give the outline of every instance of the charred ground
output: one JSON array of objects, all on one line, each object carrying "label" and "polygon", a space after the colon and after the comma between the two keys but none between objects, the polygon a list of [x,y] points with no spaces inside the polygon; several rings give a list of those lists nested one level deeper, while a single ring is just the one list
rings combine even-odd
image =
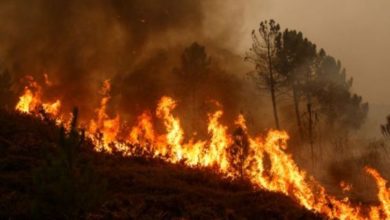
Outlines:
[{"label": "charred ground", "polygon": [[[159,160],[151,160],[140,158],[124,158],[118,155],[110,155],[94,152],[90,143],[86,141],[81,144],[72,152],[68,154],[61,149],[68,147],[71,142],[68,137],[64,141],[60,129],[51,122],[12,112],[2,111],[0,113],[0,218],[23,219],[34,217],[47,219],[58,218],[67,219],[71,218],[100,219],[114,218],[119,219],[254,219],[258,218],[267,219],[321,219],[321,217],[306,210],[289,198],[281,194],[262,191],[254,191],[248,182],[237,180],[233,181],[221,178],[209,169],[193,169],[180,165],[171,165]],[[69,164],[69,154],[72,159]],[[64,159],[68,163],[61,163]]]}]

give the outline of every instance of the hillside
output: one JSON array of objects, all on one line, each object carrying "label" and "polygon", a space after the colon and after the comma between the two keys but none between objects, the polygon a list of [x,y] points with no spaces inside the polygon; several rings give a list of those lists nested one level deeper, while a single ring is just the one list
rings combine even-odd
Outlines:
[{"label": "hillside", "polygon": [[253,191],[248,183],[237,180],[233,181],[221,178],[210,170],[189,168],[182,165],[176,165],[168,164],[162,161],[139,158],[124,158],[120,156],[94,152],[90,143],[86,142],[73,155],[78,155],[68,170],[61,162],[64,154],[59,150],[61,141],[60,129],[51,122],[42,120],[12,112],[0,111],[0,219],[27,219],[35,217],[49,219],[71,219],[75,218],[90,219],[247,219],[320,219],[321,217],[302,208],[289,198],[280,194],[263,191]]}]

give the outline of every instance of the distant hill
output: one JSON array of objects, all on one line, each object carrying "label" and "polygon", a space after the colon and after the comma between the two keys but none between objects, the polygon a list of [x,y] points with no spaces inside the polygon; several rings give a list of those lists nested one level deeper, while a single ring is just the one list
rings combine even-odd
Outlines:
[{"label": "distant hill", "polygon": [[94,152],[90,143],[85,141],[73,151],[68,150],[69,143],[77,143],[70,137],[62,136],[59,128],[53,123],[17,113],[0,110],[0,219],[29,219],[33,218],[42,219],[322,219],[322,217],[311,212],[300,206],[291,199],[281,194],[264,191],[253,191],[252,187],[246,181],[224,179],[209,169],[201,169],[189,168],[182,165],[172,165],[159,160],[153,160],[141,158],[124,158],[119,155],[110,155]]}]

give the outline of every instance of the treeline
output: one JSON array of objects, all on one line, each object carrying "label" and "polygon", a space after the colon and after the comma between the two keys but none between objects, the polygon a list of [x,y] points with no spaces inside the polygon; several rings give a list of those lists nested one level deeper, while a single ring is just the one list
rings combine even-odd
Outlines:
[{"label": "treeline", "polygon": [[[275,124],[275,128],[280,129],[286,128],[280,122],[278,109],[280,97],[291,100],[295,116],[296,126],[295,132],[301,141],[310,142],[312,146],[316,136],[323,135],[337,139],[347,137],[350,132],[359,128],[366,118],[368,111],[368,105],[361,97],[351,91],[353,79],[348,77],[340,61],[327,54],[324,49],[318,49],[315,44],[303,36],[302,32],[286,29],[282,31],[279,25],[273,20],[261,22],[258,30],[252,32],[253,44],[246,56],[246,60],[254,64],[255,70],[254,78],[258,86],[270,93]],[[322,127],[322,134],[318,134],[318,128]]]}]

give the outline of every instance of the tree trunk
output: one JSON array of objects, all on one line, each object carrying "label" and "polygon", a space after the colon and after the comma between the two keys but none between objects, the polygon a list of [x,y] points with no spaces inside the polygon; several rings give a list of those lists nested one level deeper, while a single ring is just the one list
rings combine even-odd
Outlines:
[{"label": "tree trunk", "polygon": [[[309,92],[306,93],[307,100],[307,104],[308,118],[309,122],[308,123],[308,129],[310,145],[311,155],[312,168],[314,168],[314,149],[313,128],[314,130],[313,121],[313,117],[314,117],[313,113],[312,104],[312,100],[311,93]],[[311,81],[311,76],[309,71],[308,70],[306,78],[308,83],[309,82]]]},{"label": "tree trunk", "polygon": [[313,123],[312,106],[310,100],[307,105],[307,108],[309,116],[309,138],[311,151],[311,155],[312,165],[314,169],[314,151],[313,130]]},{"label": "tree trunk", "polygon": [[304,138],[303,132],[303,128],[302,125],[300,112],[299,107],[299,98],[297,92],[297,90],[295,86],[293,86],[293,95],[295,111],[299,133],[302,142]]},{"label": "tree trunk", "polygon": [[271,86],[271,95],[273,110],[274,117],[275,121],[276,129],[280,130],[280,127],[278,115],[276,102],[275,91],[274,86]]},{"label": "tree trunk", "polygon": [[270,43],[268,38],[267,45],[267,53],[268,63],[270,82],[270,89],[272,102],[274,118],[275,120],[276,129],[280,130],[279,118],[278,115],[276,102],[275,87],[275,83],[273,73],[272,61]]}]

